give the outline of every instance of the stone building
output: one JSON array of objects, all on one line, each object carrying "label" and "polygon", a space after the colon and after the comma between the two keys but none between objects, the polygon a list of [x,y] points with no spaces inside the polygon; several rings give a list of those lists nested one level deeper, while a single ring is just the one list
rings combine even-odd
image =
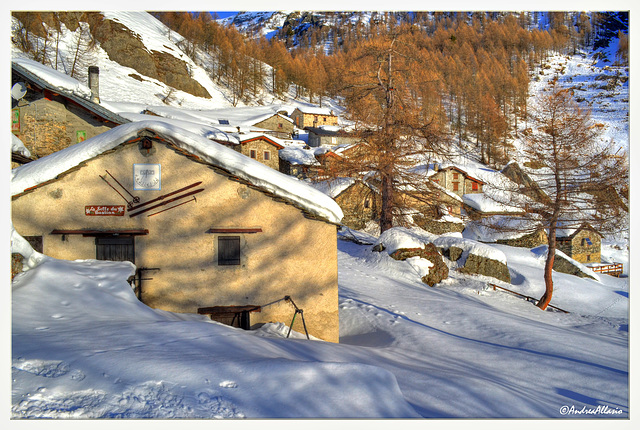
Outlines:
[{"label": "stone building", "polygon": [[557,248],[568,256],[577,261],[585,264],[601,262],[601,234],[588,224],[584,223],[578,229],[558,229],[556,234]]},{"label": "stone building", "polygon": [[34,158],[39,158],[66,147],[83,141],[120,125],[131,121],[108,110],[99,104],[99,69],[91,67],[89,72],[90,82],[88,87],[69,76],[31,60],[23,59],[13,59],[11,64],[12,70],[12,85],[23,85],[26,92],[19,100],[12,98],[12,116],[11,127],[12,133],[22,141]]},{"label": "stone building", "polygon": [[326,181],[311,183],[312,186],[328,195],[336,201],[342,210],[344,215],[341,223],[353,229],[359,230],[364,228],[368,222],[379,219],[379,209],[381,205],[381,200],[380,193],[372,186],[364,181],[352,178],[337,178],[335,179]]},{"label": "stone building", "polygon": [[334,127],[327,128],[317,127],[307,127],[308,135],[308,143],[310,147],[330,146],[347,145],[358,143],[362,140],[358,137],[341,129],[337,129]]},{"label": "stone building", "polygon": [[285,147],[277,139],[261,133],[236,134],[236,136],[240,142],[240,144],[237,148],[239,152],[248,157],[256,160],[278,171],[280,166],[279,151]]},{"label": "stone building", "polygon": [[293,121],[295,126],[301,129],[304,129],[308,127],[318,128],[324,126],[333,126],[338,125],[338,118],[330,109],[315,107],[298,107],[291,113],[290,117]]},{"label": "stone building", "polygon": [[294,132],[294,128],[293,121],[289,118],[279,113],[274,114],[263,118],[256,118],[253,126],[261,128],[266,130],[265,133],[283,139],[287,139],[291,138]]},{"label": "stone building", "polygon": [[441,186],[445,189],[454,193],[461,197],[465,194],[483,193],[484,182],[467,174],[464,170],[454,166],[450,166],[442,169],[440,169],[436,163],[434,166],[435,173],[429,178],[434,182]]},{"label": "stone building", "polygon": [[[12,223],[18,233],[40,247],[44,254],[59,259],[102,259],[131,261],[137,266],[136,291],[141,301],[151,307],[173,312],[210,314],[219,321],[241,320],[244,329],[271,322],[291,323],[295,309],[288,297],[304,312],[304,321],[310,335],[332,342],[339,340],[336,230],[342,218],[342,211],[331,198],[300,181],[282,174],[254,160],[196,134],[156,121],[139,121],[119,126],[101,135],[14,169],[10,188]],[[297,318],[292,329],[304,333],[302,318]]]}]

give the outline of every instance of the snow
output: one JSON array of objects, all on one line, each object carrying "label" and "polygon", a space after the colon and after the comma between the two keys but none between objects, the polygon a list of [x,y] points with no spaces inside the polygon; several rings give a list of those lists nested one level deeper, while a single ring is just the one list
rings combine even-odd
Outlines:
[{"label": "snow", "polygon": [[506,255],[502,251],[487,244],[484,244],[471,239],[464,238],[459,235],[450,234],[441,236],[432,242],[438,248],[443,248],[447,249],[453,246],[458,248],[463,251],[460,262],[463,264],[469,254],[475,255],[507,264],[507,260]]},{"label": "snow", "polygon": [[423,248],[427,244],[432,242],[438,237],[419,228],[394,227],[383,232],[379,237],[375,243],[375,245],[384,244],[384,249],[389,255],[392,254],[399,249],[408,249]]},{"label": "snow", "polygon": [[91,91],[88,86],[81,83],[77,80],[63,73],[35,61],[23,58],[12,58],[12,61],[38,76],[53,87],[58,88],[68,93],[77,95],[88,100],[91,98]]},{"label": "snow", "polygon": [[121,143],[136,136],[140,130],[149,129],[168,137],[177,145],[208,162],[224,169],[256,186],[297,204],[312,213],[334,223],[339,223],[343,215],[339,206],[329,197],[304,183],[264,165],[237,152],[186,130],[161,121],[149,120],[129,123],[119,126],[87,140],[12,170],[11,175],[11,195],[16,195],[31,187],[54,178],[59,174],[81,163],[117,146]]},{"label": "snow", "polygon": [[523,213],[522,207],[517,207],[508,205],[495,200],[487,195],[482,193],[475,194],[464,194],[462,197],[464,203],[476,210],[485,213]]},{"label": "snow", "polygon": [[[299,333],[286,340],[286,321],[270,324],[257,331],[246,331],[213,322],[200,315],[178,314],[152,309],[138,302],[126,279],[135,271],[130,263],[88,260],[63,262],[46,256],[12,282],[12,418],[417,418],[560,418],[568,408],[610,411],[589,417],[627,417],[629,413],[628,306],[628,279],[604,276],[601,283],[555,273],[556,292],[552,303],[572,313],[544,312],[514,295],[488,289],[482,280],[453,271],[448,279],[431,289],[419,280],[415,262],[409,264],[348,241],[338,241],[340,345],[307,339]],[[516,292],[536,296],[544,290],[540,262],[530,250],[496,246],[507,254]],[[25,252],[24,243],[13,233],[14,251]]]},{"label": "snow", "polygon": [[[338,240],[340,344],[329,344],[294,332],[286,339],[288,321],[275,322],[251,332],[220,325],[199,315],[177,314],[151,309],[137,301],[127,281],[134,268],[129,263],[57,260],[38,253],[11,227],[11,248],[25,257],[26,271],[13,279],[11,293],[11,322],[12,418],[322,418],[606,418],[629,417],[629,278],[599,275],[597,281],[554,272],[553,304],[571,313],[543,312],[524,299],[488,288],[484,278],[450,270],[449,278],[431,288],[422,283],[419,276],[430,268],[422,259],[394,260],[387,253],[400,247],[422,247],[425,242],[444,242],[506,260],[511,276],[510,290],[529,296],[543,296],[543,251],[492,244],[479,244],[466,235],[435,236],[416,229],[394,229],[379,238],[360,232],[340,233],[342,238],[355,237],[363,246],[346,240]],[[215,85],[202,67],[192,65],[193,76],[212,94],[209,100],[178,91],[168,107],[160,102],[169,89],[165,84],[145,76],[141,82],[129,76],[138,72],[111,61],[98,46],[89,62],[100,67],[100,105],[143,122],[114,132],[126,134],[147,125],[170,135],[180,132],[190,149],[203,151],[215,129],[229,133],[218,119],[246,124],[256,116],[232,108],[228,91]],[[547,61],[554,67],[529,86],[531,95],[541,92],[553,77],[582,96],[605,133],[603,138],[629,149],[629,81],[622,82],[611,92],[593,86],[599,74],[615,75],[617,70],[578,56],[553,56]],[[54,163],[33,162],[12,171],[11,195],[15,194],[108,149],[115,141],[97,136],[92,144],[56,154]],[[168,41],[166,27],[145,12],[110,12],[107,16],[131,26],[150,50],[161,50],[186,60],[176,47],[177,33]],[[467,156],[454,154],[449,162],[486,183],[485,193],[492,196],[492,186],[504,176]],[[12,47],[12,60],[27,63],[55,85],[88,98],[90,93],[85,84],[23,59],[24,55]],[[630,272],[628,234],[603,239],[602,262],[623,262],[625,276]],[[302,190],[305,205],[320,195],[286,182],[282,193]],[[300,158],[315,162],[314,151],[295,146],[283,149]],[[254,179],[266,187],[274,177],[252,163],[246,165],[267,175]],[[289,112],[306,103],[291,99],[280,107]],[[140,115],[146,108],[163,116],[151,122]],[[371,252],[372,244],[384,242],[388,252]],[[70,33],[66,28],[60,46],[70,45]],[[227,165],[231,160],[226,151],[215,149]],[[605,407],[614,413],[587,413]],[[573,408],[586,414],[565,413]]]},{"label": "snow", "polygon": [[11,133],[11,152],[23,155],[27,157],[31,157],[31,154],[24,144],[15,134]]}]

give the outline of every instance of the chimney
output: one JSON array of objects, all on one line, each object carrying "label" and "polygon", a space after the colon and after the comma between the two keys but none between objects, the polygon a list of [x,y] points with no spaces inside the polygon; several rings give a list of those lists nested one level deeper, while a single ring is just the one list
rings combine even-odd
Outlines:
[{"label": "chimney", "polygon": [[88,71],[88,84],[91,91],[91,100],[96,103],[100,103],[99,94],[99,68],[96,66],[89,66]]}]

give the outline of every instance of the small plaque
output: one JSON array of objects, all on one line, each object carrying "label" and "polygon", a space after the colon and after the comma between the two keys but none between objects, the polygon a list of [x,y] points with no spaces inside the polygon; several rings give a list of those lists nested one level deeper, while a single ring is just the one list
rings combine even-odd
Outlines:
[{"label": "small plaque", "polygon": [[134,190],[161,190],[161,164],[133,164]]},{"label": "small plaque", "polygon": [[125,205],[92,205],[90,206],[85,206],[85,216],[124,216],[125,212]]}]

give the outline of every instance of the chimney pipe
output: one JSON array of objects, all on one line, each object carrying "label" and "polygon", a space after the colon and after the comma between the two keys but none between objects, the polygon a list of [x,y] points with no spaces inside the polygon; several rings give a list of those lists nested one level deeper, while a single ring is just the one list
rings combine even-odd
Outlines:
[{"label": "chimney pipe", "polygon": [[88,71],[88,84],[91,91],[91,99],[93,102],[100,103],[99,92],[99,68],[96,66],[89,66]]}]

